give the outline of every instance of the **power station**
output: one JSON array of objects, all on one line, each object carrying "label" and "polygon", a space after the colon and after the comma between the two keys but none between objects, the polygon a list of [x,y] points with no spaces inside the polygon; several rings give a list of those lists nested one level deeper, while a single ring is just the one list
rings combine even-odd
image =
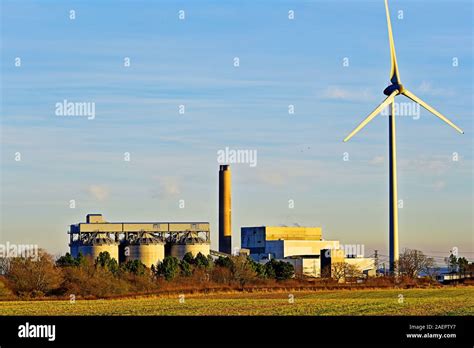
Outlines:
[{"label": "power station", "polygon": [[[231,214],[231,174],[230,165],[219,165],[218,220],[218,252],[210,249],[210,222],[107,222],[101,214],[88,214],[85,223],[78,223],[70,226],[70,248],[72,257],[76,257],[80,254],[96,259],[101,252],[107,252],[120,263],[132,260],[139,260],[148,267],[155,265],[167,256],[171,256],[181,259],[190,251],[194,257],[199,253],[208,256],[231,256],[232,235]],[[288,226],[241,227],[241,248],[238,254],[247,254],[256,262],[265,263],[272,259],[280,260],[293,264],[296,274],[312,277],[320,277],[323,268],[335,262],[343,262],[355,265],[365,274],[370,275],[375,273],[374,259],[363,257],[363,251],[343,248],[338,241],[323,240],[322,229],[318,227]]]}]

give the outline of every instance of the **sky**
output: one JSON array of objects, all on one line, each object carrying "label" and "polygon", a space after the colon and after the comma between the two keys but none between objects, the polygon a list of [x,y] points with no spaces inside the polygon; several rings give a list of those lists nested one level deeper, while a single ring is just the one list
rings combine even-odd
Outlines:
[{"label": "sky", "polygon": [[[347,244],[364,244],[366,256],[378,249],[380,255],[388,255],[388,118],[380,114],[347,144],[341,140],[386,97],[381,92],[389,84],[390,58],[383,1],[99,1],[8,1],[1,1],[1,204],[0,243],[37,244],[57,255],[68,251],[68,225],[84,221],[86,213],[102,213],[107,221],[210,221],[212,246],[217,249],[218,151],[226,149],[257,151],[257,164],[232,163],[232,219],[234,248],[240,245],[240,226],[295,225],[322,226],[324,238]],[[463,136],[426,111],[397,117],[399,199],[404,201],[399,213],[400,248],[416,248],[440,260],[454,247],[471,260],[474,256],[473,223],[473,61],[472,2],[468,0],[444,1],[390,1],[390,8],[401,79],[405,86],[465,130]],[[95,118],[56,115],[56,104],[65,101],[95,103]],[[410,102],[400,96],[398,102]]]}]

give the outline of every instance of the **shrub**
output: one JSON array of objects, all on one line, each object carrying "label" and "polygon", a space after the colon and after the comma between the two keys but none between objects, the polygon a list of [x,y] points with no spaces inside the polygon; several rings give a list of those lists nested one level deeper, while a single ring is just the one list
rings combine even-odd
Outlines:
[{"label": "shrub", "polygon": [[244,255],[239,256],[232,257],[232,274],[234,279],[240,284],[241,288],[243,288],[245,284],[254,279],[255,279],[256,275],[252,262],[253,262],[250,258]]},{"label": "shrub", "polygon": [[253,268],[256,273],[257,277],[262,278],[267,278],[265,267],[263,264],[251,260],[251,263]]},{"label": "shrub", "polygon": [[60,267],[64,267],[77,266],[79,265],[79,260],[73,257],[72,257],[70,253],[66,253],[65,255],[58,258],[56,262],[56,265]]},{"label": "shrub", "polygon": [[180,270],[179,266],[179,262],[177,258],[175,257],[170,256],[166,256],[161,263],[159,263],[156,270],[156,274],[159,276],[163,276],[167,281],[171,281],[172,280],[178,275]]},{"label": "shrub", "polygon": [[219,258],[214,262],[215,266],[217,266],[229,269],[229,270],[232,269],[233,265],[233,262],[231,258],[229,257],[225,257],[219,256]]},{"label": "shrub", "polygon": [[63,268],[64,280],[62,286],[62,293],[71,294],[84,297],[88,296],[101,297],[106,297],[112,295],[119,295],[128,293],[133,290],[129,281],[120,278],[115,275],[105,267],[98,267],[89,262],[85,262],[79,267],[67,267]]},{"label": "shrub", "polygon": [[192,275],[192,268],[190,263],[183,259],[179,263],[180,271],[183,276],[187,277]]},{"label": "shrub", "polygon": [[231,272],[230,268],[219,266],[217,266],[212,269],[210,277],[212,281],[218,283],[222,284],[226,284],[230,283],[233,278],[232,272]]},{"label": "shrub", "polygon": [[264,265],[264,268],[265,276],[268,278],[276,279],[276,274],[274,264],[275,260],[272,259]]},{"label": "shrub", "polygon": [[118,272],[119,268],[117,260],[111,257],[109,253],[105,251],[100,253],[99,254],[95,261],[95,265],[99,267],[101,267],[108,270],[114,274]]},{"label": "shrub", "polygon": [[131,291],[136,292],[148,292],[153,291],[158,289],[158,285],[156,281],[148,274],[141,275],[137,275],[130,273],[125,274],[125,279],[128,283]]},{"label": "shrub", "polygon": [[192,264],[194,264],[194,260],[195,261],[192,253],[190,252],[188,252],[184,255],[183,260],[184,261],[191,265]]},{"label": "shrub", "polygon": [[202,268],[195,268],[192,274],[191,280],[191,284],[195,284],[197,283],[202,285],[204,283],[208,283],[210,280],[210,275],[207,269],[200,267]]},{"label": "shrub", "polygon": [[270,278],[274,278],[278,280],[286,280],[292,278],[294,275],[294,269],[293,265],[287,262],[283,261],[278,261],[273,259],[265,264],[265,275]]},{"label": "shrub", "polygon": [[198,268],[209,268],[210,264],[209,259],[200,252],[195,256],[194,263]]},{"label": "shrub", "polygon": [[12,297],[13,293],[12,292],[7,286],[7,281],[1,275],[0,278],[0,299],[3,299]]},{"label": "shrub", "polygon": [[123,272],[127,272],[136,275],[145,275],[147,272],[147,267],[139,260],[130,260],[120,266],[120,270]]}]

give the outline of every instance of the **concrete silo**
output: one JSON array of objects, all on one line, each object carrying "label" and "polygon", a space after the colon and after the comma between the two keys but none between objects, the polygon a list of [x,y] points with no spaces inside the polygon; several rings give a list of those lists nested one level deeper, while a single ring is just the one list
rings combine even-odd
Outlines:
[{"label": "concrete silo", "polygon": [[[81,242],[78,246],[77,251],[84,256],[92,258],[93,261],[98,257],[101,252],[108,252],[111,258],[113,258],[119,262],[118,251],[118,243],[114,239],[110,238],[106,233],[100,233],[86,241]],[[71,246],[71,252],[73,249]]]},{"label": "concrete silo", "polygon": [[175,257],[179,259],[182,259],[186,253],[191,252],[194,258],[199,252],[205,256],[210,255],[210,243],[202,238],[201,238],[194,232],[190,231],[178,239],[172,242],[170,250],[170,255]]},{"label": "concrete silo", "polygon": [[123,246],[124,260],[127,261],[133,260],[137,260],[141,261],[144,265],[150,268],[152,265],[156,265],[158,262],[163,260],[165,256],[165,246],[163,240],[149,233],[142,233],[138,238],[130,240],[124,241]]}]

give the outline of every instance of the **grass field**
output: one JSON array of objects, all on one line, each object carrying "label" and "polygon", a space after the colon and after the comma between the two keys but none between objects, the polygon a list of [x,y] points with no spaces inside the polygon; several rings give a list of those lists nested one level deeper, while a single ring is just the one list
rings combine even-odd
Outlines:
[{"label": "grass field", "polygon": [[[188,295],[180,302],[179,295],[163,297],[151,297],[99,300],[78,300],[73,303],[69,301],[0,301],[0,315],[216,315],[220,316],[237,315],[474,315],[474,287],[458,287],[456,288],[422,289],[355,290],[296,291],[290,294],[283,292],[249,293],[232,293]],[[292,294],[294,302],[290,303]]]}]

